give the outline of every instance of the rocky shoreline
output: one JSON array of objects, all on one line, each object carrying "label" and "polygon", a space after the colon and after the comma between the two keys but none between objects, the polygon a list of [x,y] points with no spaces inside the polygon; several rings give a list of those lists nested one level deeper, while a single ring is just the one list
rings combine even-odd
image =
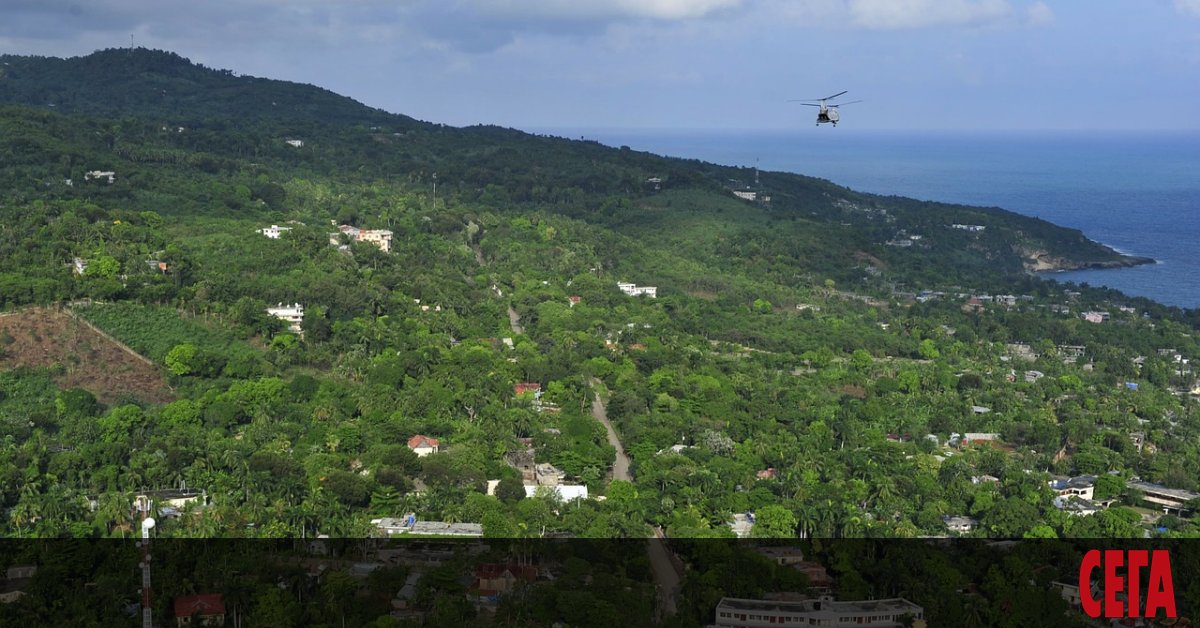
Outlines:
[{"label": "rocky shoreline", "polygon": [[1155,259],[1141,256],[1123,255],[1117,259],[1101,261],[1083,261],[1064,259],[1043,254],[1027,258],[1024,263],[1026,271],[1030,273],[1048,273],[1078,270],[1128,268],[1136,266],[1158,263]]}]

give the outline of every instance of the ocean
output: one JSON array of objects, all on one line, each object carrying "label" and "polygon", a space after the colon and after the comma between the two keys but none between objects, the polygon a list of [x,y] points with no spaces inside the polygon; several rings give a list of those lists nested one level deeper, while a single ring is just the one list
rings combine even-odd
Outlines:
[{"label": "ocean", "polygon": [[935,201],[999,207],[1081,230],[1090,238],[1128,254],[1154,258],[1158,264],[1122,269],[1048,273],[1047,278],[1106,286],[1171,305],[1200,308],[1200,132],[1038,132],[868,131],[855,129],[849,119],[839,128],[810,126],[778,132],[684,131],[558,129],[537,131],[572,138],[583,137],[609,145],[736,166],[757,166],[763,170],[787,171],[818,177],[859,191]]}]

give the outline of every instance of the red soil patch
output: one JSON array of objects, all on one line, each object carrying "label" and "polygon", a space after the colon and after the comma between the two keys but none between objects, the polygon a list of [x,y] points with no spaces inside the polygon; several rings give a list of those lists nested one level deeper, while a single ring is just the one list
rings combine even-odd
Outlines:
[{"label": "red soil patch", "polygon": [[0,368],[5,370],[22,367],[49,367],[60,364],[65,371],[53,379],[62,388],[83,388],[94,394],[101,401],[108,404],[130,397],[149,403],[165,403],[174,399],[159,369],[148,361],[115,342],[100,335],[90,327],[61,310],[49,308],[32,308],[0,314]]}]

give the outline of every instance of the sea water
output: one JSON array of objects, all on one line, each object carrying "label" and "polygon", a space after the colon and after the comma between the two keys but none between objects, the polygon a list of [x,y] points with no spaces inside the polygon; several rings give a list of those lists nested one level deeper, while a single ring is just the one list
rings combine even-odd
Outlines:
[{"label": "sea water", "polygon": [[999,207],[1082,230],[1088,237],[1128,254],[1154,258],[1158,264],[1121,269],[1046,273],[1047,278],[1106,286],[1180,307],[1200,308],[1200,132],[1038,132],[866,131],[845,124],[835,129],[827,125],[774,132],[611,130],[558,129],[541,131],[568,137],[584,137],[610,145],[721,164],[791,172],[818,177],[860,191],[935,201]]}]

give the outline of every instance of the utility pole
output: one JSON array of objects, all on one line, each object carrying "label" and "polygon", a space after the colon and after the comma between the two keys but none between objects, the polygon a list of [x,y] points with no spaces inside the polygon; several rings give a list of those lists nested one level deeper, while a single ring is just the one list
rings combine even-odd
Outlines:
[{"label": "utility pole", "polygon": [[138,545],[142,552],[142,559],[139,565],[142,572],[142,585],[141,589],[142,607],[142,622],[143,628],[153,628],[151,599],[150,542],[150,530],[155,527],[156,522],[149,514],[152,504],[149,498],[143,495],[138,497],[135,502],[137,509],[142,513],[141,532],[141,539]]}]

